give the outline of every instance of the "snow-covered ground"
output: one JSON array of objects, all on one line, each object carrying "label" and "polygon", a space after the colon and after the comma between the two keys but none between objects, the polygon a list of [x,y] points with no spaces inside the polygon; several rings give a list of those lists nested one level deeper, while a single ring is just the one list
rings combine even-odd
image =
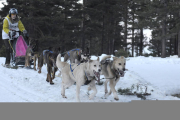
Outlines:
[{"label": "snow-covered ground", "polygon": [[[132,91],[141,92],[145,92],[145,86],[147,86],[147,93],[151,93],[151,95],[147,96],[147,100],[180,100],[180,98],[174,97],[170,95],[175,94],[180,94],[180,59],[175,56],[165,58],[153,57],[144,57],[140,56],[140,57],[127,58],[126,67],[127,71],[124,77],[120,78],[120,80],[116,86],[116,90],[120,89],[118,88],[124,89],[128,88],[131,89],[133,85],[135,87]],[[46,75],[47,73],[46,66],[43,66],[41,75],[32,69],[18,68],[20,69],[11,69],[5,68],[0,65],[0,102],[76,102],[76,86],[72,85],[66,92],[67,99],[61,97],[61,78],[57,77],[53,80],[55,84],[51,85],[46,82]],[[129,102],[133,100],[142,100],[136,96],[120,95],[119,93],[119,101],[115,101],[112,94],[107,99],[103,99],[104,93],[104,85],[96,85],[98,92],[93,100],[88,100],[87,90],[87,86],[81,86],[80,97],[81,102]],[[0,56],[0,64],[4,64],[5,58]],[[139,90],[135,89],[137,85],[141,86]],[[92,59],[96,59],[98,57],[92,56]],[[103,55],[99,57],[102,58]],[[57,71],[56,75],[59,73]],[[101,76],[102,79],[104,76]]]}]

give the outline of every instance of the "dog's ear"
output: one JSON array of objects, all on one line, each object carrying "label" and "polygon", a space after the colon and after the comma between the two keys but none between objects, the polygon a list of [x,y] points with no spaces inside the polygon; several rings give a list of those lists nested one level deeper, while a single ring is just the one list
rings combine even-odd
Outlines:
[{"label": "dog's ear", "polygon": [[122,59],[124,59],[124,56],[119,57]]},{"label": "dog's ear", "polygon": [[99,57],[98,56],[97,61],[99,61]]},{"label": "dog's ear", "polygon": [[113,61],[117,59],[117,57],[113,57]]}]

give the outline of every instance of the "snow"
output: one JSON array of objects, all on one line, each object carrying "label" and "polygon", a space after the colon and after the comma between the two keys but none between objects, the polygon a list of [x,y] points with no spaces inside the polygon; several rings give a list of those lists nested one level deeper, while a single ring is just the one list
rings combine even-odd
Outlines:
[{"label": "snow", "polygon": [[[128,88],[131,89],[133,85],[135,88],[131,90],[138,92],[144,92],[147,86],[147,92],[152,94],[146,97],[147,100],[180,100],[180,98],[174,97],[170,95],[175,94],[180,94],[180,73],[179,75],[180,67],[180,60],[177,56],[173,56],[165,58],[153,57],[146,57],[140,56],[138,57],[131,57],[127,58],[126,67],[127,70],[124,77],[120,78],[120,80],[116,86],[116,90],[120,89],[118,88],[124,89]],[[57,77],[52,81],[56,84],[50,85],[46,80],[47,73],[46,66],[42,66],[42,73],[40,74],[32,69],[27,69],[23,68],[13,69],[5,68],[1,65],[0,66],[0,102],[76,102],[76,85],[73,85],[66,90],[66,94],[67,98],[62,98],[61,93],[61,77]],[[115,101],[112,94],[106,99],[104,99],[104,85],[96,85],[98,91],[95,98],[92,100],[88,100],[87,89],[88,86],[84,85],[85,86],[81,86],[80,94],[80,98],[81,102],[130,102],[133,100],[142,100],[136,96],[122,95],[118,94],[119,98],[119,101]],[[0,57],[0,65],[5,63],[5,57]],[[137,85],[141,86],[139,90],[135,89]],[[98,58],[95,56],[90,57],[94,60]],[[100,60],[101,58],[106,54],[104,54],[100,56]],[[101,79],[105,76],[101,75]],[[56,74],[57,75],[59,74],[59,70]]]}]

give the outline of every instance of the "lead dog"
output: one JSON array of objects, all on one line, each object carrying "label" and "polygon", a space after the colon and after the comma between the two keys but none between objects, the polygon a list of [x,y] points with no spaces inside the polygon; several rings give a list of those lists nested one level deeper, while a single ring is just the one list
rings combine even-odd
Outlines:
[{"label": "lead dog", "polygon": [[[113,57],[113,61],[110,60],[111,56],[109,54],[108,56],[104,56],[101,61],[101,71],[102,69],[101,74],[103,74],[104,75],[106,80],[105,83],[105,98],[107,98],[113,91],[114,98],[115,100],[119,100],[117,93],[116,89],[115,91],[115,86],[118,81],[119,81],[120,77],[123,77],[124,75],[125,68],[126,62],[125,58],[123,56],[119,58],[115,57]],[[108,94],[107,83],[110,82],[109,84],[110,88],[110,90]]]},{"label": "lead dog", "polygon": [[[75,83],[76,81],[76,98],[77,102],[80,102],[79,93],[80,95],[80,87],[85,84],[88,83],[89,83],[88,92],[91,90],[93,90],[93,92],[94,93],[90,94],[89,99],[93,99],[97,92],[97,90],[95,84],[95,76],[96,78],[96,79],[100,80],[100,73],[98,73],[102,70],[100,68],[101,66],[99,60],[99,56],[97,60],[89,60],[88,62],[79,64],[69,64],[65,62],[61,62],[61,54],[59,54],[56,61],[56,65],[60,70],[61,68],[62,80],[61,94],[63,98],[68,98],[65,95],[65,89],[69,87]],[[88,81],[90,82],[87,82]]]}]

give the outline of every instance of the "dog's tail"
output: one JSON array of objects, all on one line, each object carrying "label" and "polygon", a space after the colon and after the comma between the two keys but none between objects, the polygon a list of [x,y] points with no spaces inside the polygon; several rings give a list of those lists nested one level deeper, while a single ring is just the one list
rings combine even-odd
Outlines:
[{"label": "dog's tail", "polygon": [[111,55],[106,55],[108,56],[104,56],[101,60],[101,62],[107,59],[107,58],[111,58]]},{"label": "dog's tail", "polygon": [[66,64],[69,64],[65,62],[62,62],[61,59],[61,54],[58,54],[56,61],[56,66],[60,69],[64,68]]}]

